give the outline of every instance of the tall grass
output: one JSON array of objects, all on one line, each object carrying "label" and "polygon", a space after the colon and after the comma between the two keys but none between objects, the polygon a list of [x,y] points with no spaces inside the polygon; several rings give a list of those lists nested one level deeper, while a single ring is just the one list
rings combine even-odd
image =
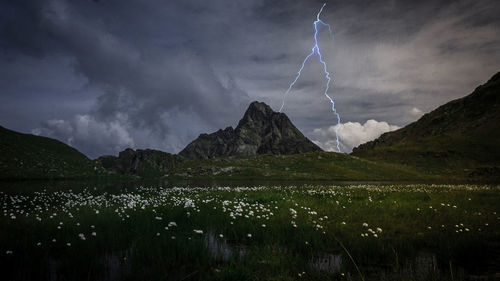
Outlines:
[{"label": "tall grass", "polygon": [[[0,263],[5,280],[277,280],[402,280],[453,280],[465,279],[470,275],[492,276],[499,269],[500,196],[498,187],[426,185],[394,186],[357,185],[353,186],[313,186],[214,188],[167,188],[153,187],[107,191],[91,188],[83,188],[17,193],[11,190],[0,193],[3,215],[0,220]],[[321,269],[313,262],[316,256],[341,255],[342,262],[339,268]]]}]

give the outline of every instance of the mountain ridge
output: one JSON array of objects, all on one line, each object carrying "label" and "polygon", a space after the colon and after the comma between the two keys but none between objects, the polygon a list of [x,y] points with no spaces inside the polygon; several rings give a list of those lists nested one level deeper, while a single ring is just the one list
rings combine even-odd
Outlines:
[{"label": "mountain ridge", "polygon": [[235,128],[227,127],[210,134],[202,134],[177,155],[157,150],[126,149],[117,156],[102,156],[95,160],[91,160],[74,148],[54,139],[11,131],[0,126],[0,179],[33,179],[88,178],[120,174],[143,178],[154,177],[181,179],[192,178],[288,179],[396,180],[447,180],[500,181],[500,125],[500,73],[496,73],[487,83],[476,88],[470,95],[449,102],[426,114],[416,121],[398,130],[384,134],[375,140],[358,146],[351,155],[324,152],[301,133],[283,113],[274,112],[266,103],[252,102]]},{"label": "mountain ridge", "polygon": [[143,177],[153,177],[162,176],[168,173],[182,162],[183,160],[180,156],[157,150],[149,149],[139,149],[135,150],[128,148],[120,152],[118,156],[106,155],[97,158],[97,160],[104,168],[110,172],[120,174],[126,174]]},{"label": "mountain ridge", "polygon": [[274,154],[283,155],[310,152],[321,151],[319,147],[304,136],[292,123],[284,113],[275,112],[266,104],[262,102],[254,101],[249,106],[235,128],[227,127],[210,134],[202,134],[185,147],[178,155],[188,159],[205,159],[232,156],[245,156],[265,154]]},{"label": "mountain ridge", "polygon": [[418,120],[398,130],[382,134],[379,138],[361,145],[353,149],[352,155],[373,160],[397,163],[420,167],[423,170],[438,172],[445,170],[457,170],[472,174],[481,174],[477,169],[497,170],[493,167],[499,166],[500,152],[500,144],[498,140],[500,136],[500,72],[494,75],[484,84],[479,86],[469,95],[449,102],[424,115]]}]

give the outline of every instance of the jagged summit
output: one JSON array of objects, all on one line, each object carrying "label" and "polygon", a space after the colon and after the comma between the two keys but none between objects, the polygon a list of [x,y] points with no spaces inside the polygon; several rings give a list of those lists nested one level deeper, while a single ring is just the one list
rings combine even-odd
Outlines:
[{"label": "jagged summit", "polygon": [[189,159],[202,159],[240,155],[275,154],[292,154],[316,151],[322,150],[304,136],[292,123],[284,113],[280,113],[273,111],[266,103],[255,101],[250,104],[243,117],[239,122],[236,128],[228,127],[223,130],[219,130],[211,134],[202,134],[178,154]]},{"label": "jagged summit", "polygon": [[266,116],[270,116],[276,113],[272,110],[270,106],[263,102],[255,101],[251,103],[250,104],[243,117],[240,121],[240,123],[243,122],[249,118],[254,117],[260,115]]}]

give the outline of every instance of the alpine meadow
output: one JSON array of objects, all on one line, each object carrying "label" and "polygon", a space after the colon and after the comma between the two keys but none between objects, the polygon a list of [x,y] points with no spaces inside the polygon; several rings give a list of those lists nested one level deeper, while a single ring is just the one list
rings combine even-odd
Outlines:
[{"label": "alpine meadow", "polygon": [[215,0],[211,1],[67,0],[34,1],[2,0],[0,12],[0,267],[0,280],[101,281],[138,280],[387,280],[433,281],[500,280],[500,40],[500,1],[419,1],[357,0],[351,1]]}]

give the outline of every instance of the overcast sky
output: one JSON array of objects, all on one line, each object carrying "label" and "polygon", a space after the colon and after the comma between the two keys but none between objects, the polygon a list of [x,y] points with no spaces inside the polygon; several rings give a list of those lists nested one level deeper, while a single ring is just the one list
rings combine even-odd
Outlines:
[{"label": "overcast sky", "polygon": [[[259,99],[278,111],[284,93],[313,44],[313,22],[324,1],[294,0],[175,0],[169,1],[137,0],[63,1],[2,0],[0,12],[0,125],[18,131],[54,137],[77,148],[91,158],[106,154],[114,154],[126,148],[151,148],[177,153],[201,133],[236,125],[251,101]],[[333,79],[330,92],[343,121],[338,126],[344,152],[349,152],[353,146],[376,137],[382,132],[402,127],[447,101],[467,95],[500,69],[500,1],[419,1],[346,0],[328,1],[321,18],[332,26],[333,37],[321,29],[320,47]],[[284,111],[304,134],[326,149],[333,149],[336,120],[323,93],[325,83],[320,64],[314,57],[305,67],[303,75],[287,98]]]}]

